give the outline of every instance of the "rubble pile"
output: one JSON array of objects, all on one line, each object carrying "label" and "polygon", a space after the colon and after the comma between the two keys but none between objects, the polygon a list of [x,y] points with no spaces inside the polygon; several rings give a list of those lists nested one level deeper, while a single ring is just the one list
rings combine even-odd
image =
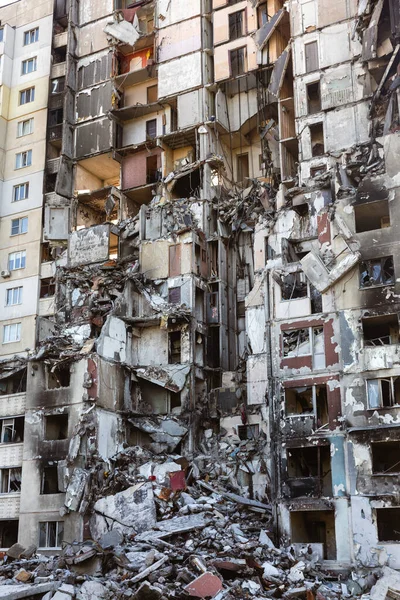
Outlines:
[{"label": "rubble pile", "polygon": [[[220,600],[275,598],[333,599],[361,596],[366,600],[377,578],[371,571],[352,573],[344,568],[339,575],[329,571],[311,545],[283,545],[277,548],[272,540],[270,504],[237,494],[231,477],[227,476],[211,455],[199,454],[192,462],[181,456],[155,456],[140,447],[131,447],[117,454],[108,466],[98,464],[92,483],[92,497],[89,510],[91,539],[64,547],[59,556],[37,555],[35,547],[25,549],[17,543],[8,550],[0,567],[0,598],[42,597],[46,600],[97,600],[102,599],[165,600],[169,598],[212,598]],[[379,590],[385,589],[385,582],[379,581],[371,598],[380,598]],[[384,575],[394,587],[391,569],[385,568]]]}]

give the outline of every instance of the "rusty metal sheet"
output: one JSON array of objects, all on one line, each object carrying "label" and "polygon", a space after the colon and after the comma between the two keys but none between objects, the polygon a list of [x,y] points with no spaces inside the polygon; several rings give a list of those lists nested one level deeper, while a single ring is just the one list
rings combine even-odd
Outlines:
[{"label": "rusty metal sheet", "polygon": [[285,15],[286,14],[286,10],[282,8],[268,21],[256,32],[254,39],[257,46],[260,51],[266,44]]},{"label": "rusty metal sheet", "polygon": [[291,57],[290,46],[289,44],[280,56],[275,63],[271,77],[271,80],[268,89],[269,92],[277,97],[279,96],[280,90],[282,86],[287,67]]},{"label": "rusty metal sheet", "polygon": [[183,490],[187,489],[186,488],[185,472],[183,471],[175,471],[177,472],[173,472],[169,473],[170,486],[172,491]]},{"label": "rusty metal sheet", "polygon": [[181,274],[181,244],[177,244],[169,246],[169,276],[172,277],[177,276]]}]

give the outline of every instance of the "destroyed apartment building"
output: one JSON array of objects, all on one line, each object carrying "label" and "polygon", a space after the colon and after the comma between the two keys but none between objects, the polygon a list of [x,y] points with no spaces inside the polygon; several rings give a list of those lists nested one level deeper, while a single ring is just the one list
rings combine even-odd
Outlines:
[{"label": "destroyed apartment building", "polygon": [[[3,304],[0,340],[0,552],[17,546],[45,556],[59,555],[66,548],[119,531],[144,543],[210,527],[201,511],[212,510],[217,496],[250,510],[252,527],[262,529],[268,553],[290,546],[285,562],[308,555],[328,569],[375,568],[400,569],[400,207],[400,35],[399,0],[41,0],[0,1],[0,108],[1,112],[0,293]],[[191,521],[155,538],[153,529],[171,517],[171,497],[186,498],[183,514],[191,513],[187,490],[197,485]],[[243,531],[232,529],[235,543],[251,545]],[[246,593],[267,597],[250,583]]]}]

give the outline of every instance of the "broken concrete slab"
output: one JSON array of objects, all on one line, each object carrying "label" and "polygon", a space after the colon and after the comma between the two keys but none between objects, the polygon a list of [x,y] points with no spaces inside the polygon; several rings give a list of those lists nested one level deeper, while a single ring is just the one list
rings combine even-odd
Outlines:
[{"label": "broken concrete slab", "polygon": [[32,598],[38,596],[40,599],[46,592],[53,591],[59,586],[58,582],[50,582],[52,583],[32,584],[6,585],[0,586],[0,599],[4,597],[4,600],[18,600]]},{"label": "broken concrete slab", "polygon": [[141,585],[134,596],[134,600],[160,600],[163,594],[160,590],[152,585],[146,581]]},{"label": "broken concrete slab", "polygon": [[153,531],[147,531],[142,533],[136,537],[136,541],[150,541],[159,539],[161,540],[171,536],[201,528],[205,526],[207,522],[206,516],[202,513],[180,517],[174,517],[168,520],[158,522]]},{"label": "broken concrete slab", "polygon": [[100,546],[104,549],[108,549],[113,548],[121,544],[124,538],[123,534],[120,530],[116,529],[111,529],[113,530],[108,531],[100,537],[99,542]]},{"label": "broken concrete slab", "polygon": [[389,567],[384,567],[382,572],[382,576],[372,588],[371,587],[370,596],[371,600],[386,600],[389,589],[394,590],[400,594],[400,573]]},{"label": "broken concrete slab", "polygon": [[85,581],[81,587],[77,594],[77,600],[111,600],[111,595],[105,586],[99,582],[95,581]]},{"label": "broken concrete slab", "polygon": [[64,503],[67,508],[72,511],[77,511],[79,507],[84,491],[89,476],[88,472],[81,468],[75,468],[72,473],[68,487],[67,487],[65,499]]},{"label": "broken concrete slab", "polygon": [[139,533],[149,530],[156,522],[156,510],[154,501],[152,483],[140,483],[122,492],[99,499],[94,506],[94,511],[90,523],[92,534],[95,539],[100,539],[109,529],[116,529],[126,534]]}]

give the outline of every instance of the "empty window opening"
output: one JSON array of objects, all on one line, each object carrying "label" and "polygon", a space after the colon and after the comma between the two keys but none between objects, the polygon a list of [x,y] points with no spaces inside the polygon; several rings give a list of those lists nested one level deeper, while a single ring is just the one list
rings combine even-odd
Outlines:
[{"label": "empty window opening", "polygon": [[319,69],[318,45],[317,41],[312,42],[304,45],[305,53],[305,69],[307,73]]},{"label": "empty window opening", "polygon": [[44,439],[48,441],[63,440],[68,438],[68,414],[59,414],[57,415],[48,415],[44,417],[45,425]]},{"label": "empty window opening", "polygon": [[146,157],[146,183],[149,184],[156,183],[160,178],[160,173],[158,169],[158,159],[157,155],[156,155]]},{"label": "empty window opening", "polygon": [[153,103],[157,102],[158,98],[158,85],[153,85],[148,87],[147,88],[147,103]]},{"label": "empty window opening", "polygon": [[311,83],[306,86],[307,94],[308,110],[308,114],[314,114],[321,111],[320,81]]},{"label": "empty window opening", "polygon": [[24,417],[15,417],[13,418],[1,419],[0,423],[1,427],[1,434],[0,443],[18,443],[23,442],[24,438]]},{"label": "empty window opening", "polygon": [[244,16],[245,10],[241,10],[236,12],[235,12],[228,15],[229,19],[229,40],[236,40],[244,35]]},{"label": "empty window opening", "polygon": [[257,424],[250,424],[252,425],[246,424],[248,425],[238,425],[237,428],[237,433],[240,440],[254,440],[258,439],[259,435],[259,425]]},{"label": "empty window opening", "polygon": [[283,358],[293,358],[308,355],[313,355],[313,368],[325,368],[325,352],[324,335],[323,326],[318,327],[302,328],[304,329],[283,331],[282,337],[283,341]]},{"label": "empty window opening", "polygon": [[67,49],[66,46],[61,46],[63,47],[52,48],[52,59],[54,64],[59,64],[65,62],[66,62]]},{"label": "empty window opening", "polygon": [[364,346],[377,346],[395,344],[399,344],[399,323],[397,314],[393,314],[375,317],[362,318],[362,323],[364,342]]},{"label": "empty window opening", "polygon": [[322,553],[325,560],[336,560],[336,544],[334,511],[293,511],[290,513],[291,533],[291,540],[293,543],[312,544],[321,544],[322,548]]},{"label": "empty window opening", "polygon": [[[219,294],[218,290],[207,293],[207,323],[215,323],[215,324],[219,322]],[[212,288],[217,287],[213,285]]]},{"label": "empty window opening", "polygon": [[327,395],[326,385],[317,385],[313,386],[307,386],[295,388],[285,388],[285,407],[286,415],[291,417],[296,416],[312,415],[316,420],[316,427],[320,427],[327,424],[329,421]]},{"label": "empty window opening", "polygon": [[367,380],[367,387],[368,405],[371,409],[392,407],[400,405],[400,377],[389,377],[387,378]]},{"label": "empty window opening", "polygon": [[168,290],[168,301],[173,304],[180,304],[181,302],[181,288],[179,287],[173,287]]},{"label": "empty window opening", "polygon": [[197,287],[195,289],[195,307],[196,321],[199,322],[204,322],[204,303],[205,295],[203,290]]},{"label": "empty window opening", "polygon": [[2,494],[19,493],[21,490],[21,474],[22,470],[20,466],[15,468],[10,468],[0,469],[0,493]]},{"label": "empty window opening", "polygon": [[203,368],[204,364],[205,343],[205,339],[204,335],[203,335],[198,332],[196,332],[195,337],[196,342],[195,345],[195,364]]},{"label": "empty window opening", "polygon": [[61,548],[62,543],[63,539],[64,529],[64,525],[62,521],[54,521],[50,522],[39,522],[39,547],[44,549],[47,548]]},{"label": "empty window opening", "polygon": [[181,393],[179,392],[169,392],[170,406],[170,411],[176,411],[181,408]]},{"label": "empty window opening", "polygon": [[400,441],[390,441],[386,442],[371,443],[372,463],[372,473],[377,474],[400,473]]},{"label": "empty window opening", "polygon": [[290,497],[309,496],[330,496],[332,491],[330,451],[330,446],[318,446],[316,447],[311,447],[291,448],[287,450],[287,472],[289,481]]},{"label": "empty window opening", "polygon": [[188,174],[177,179],[173,189],[173,193],[175,198],[180,198],[199,197],[200,180],[200,176],[201,172],[200,168],[196,168],[189,172]]},{"label": "empty window opening", "polygon": [[309,126],[310,131],[311,147],[311,152],[313,157],[320,156],[324,155],[325,151],[324,140],[324,135],[323,122],[319,123],[316,123]]},{"label": "empty window opening", "polygon": [[5,378],[0,381],[0,396],[5,395],[9,395],[21,393],[26,392],[27,378],[27,369],[25,368],[17,373]]},{"label": "empty window opening", "polygon": [[146,135],[147,139],[153,139],[157,137],[157,119],[151,119],[153,120],[146,121]]},{"label": "empty window opening", "polygon": [[356,233],[375,230],[390,227],[390,222],[389,205],[388,200],[381,200],[376,202],[370,202],[354,206],[355,222],[355,229]]},{"label": "empty window opening", "polygon": [[249,176],[249,157],[248,153],[237,155],[237,181],[245,184]]},{"label": "empty window opening", "polygon": [[360,264],[360,287],[365,288],[386,285],[393,285],[395,279],[393,257],[389,256],[383,258],[364,261]]},{"label": "empty window opening", "polygon": [[308,288],[306,278],[304,273],[297,272],[288,274],[282,277],[279,281],[281,289],[281,294],[282,300],[292,300],[307,297],[308,293]]},{"label": "empty window opening", "polygon": [[376,510],[378,537],[378,541],[383,542],[400,542],[400,508],[382,508]]},{"label": "empty window opening", "polygon": [[318,314],[322,312],[322,296],[320,292],[313,286],[309,283],[310,290],[311,312],[313,314]]},{"label": "empty window opening", "polygon": [[60,108],[58,109],[50,110],[49,112],[48,123],[50,127],[52,127],[63,123],[63,110],[64,109]]},{"label": "empty window opening", "polygon": [[56,365],[52,368],[48,367],[47,370],[47,389],[54,389],[65,388],[70,386],[70,379],[71,371],[70,364],[59,364],[61,365]]},{"label": "empty window opening", "polygon": [[173,409],[180,408],[181,404],[180,397],[180,392],[173,392],[147,381],[141,381],[140,384],[139,396],[143,407],[145,411],[155,414],[168,414]]},{"label": "empty window opening", "polygon": [[168,359],[169,364],[176,364],[181,363],[181,331],[172,331],[174,332],[169,332],[168,336],[169,352],[169,361]]},{"label": "empty window opening", "polygon": [[[309,251],[304,251],[302,243],[292,241],[283,237],[282,242],[282,252],[284,256],[287,263],[297,263],[309,253]],[[306,203],[292,208],[298,213],[300,208],[307,207],[302,214],[302,218],[303,222],[306,221],[305,217],[308,217],[308,211],[309,205]]]},{"label": "empty window opening", "polygon": [[236,77],[240,75],[245,73],[246,69],[245,64],[245,47],[244,47],[229,51],[231,77]]},{"label": "empty window opening", "polygon": [[325,164],[321,165],[317,165],[312,167],[310,167],[310,177],[316,177],[320,175],[321,175],[327,171],[327,165]]},{"label": "empty window opening", "polygon": [[58,470],[56,465],[47,465],[42,468],[41,489],[41,494],[55,494],[59,493],[58,484]]},{"label": "empty window opening", "polygon": [[41,279],[40,286],[40,298],[46,298],[51,297],[55,295],[55,283],[53,279],[51,278],[43,278],[45,279]]},{"label": "empty window opening", "polygon": [[212,326],[208,328],[207,349],[207,362],[209,367],[214,368],[220,368],[220,335],[219,326]]},{"label": "empty window opening", "polygon": [[18,541],[18,532],[19,520],[0,520],[0,547],[5,549],[10,547]]}]

